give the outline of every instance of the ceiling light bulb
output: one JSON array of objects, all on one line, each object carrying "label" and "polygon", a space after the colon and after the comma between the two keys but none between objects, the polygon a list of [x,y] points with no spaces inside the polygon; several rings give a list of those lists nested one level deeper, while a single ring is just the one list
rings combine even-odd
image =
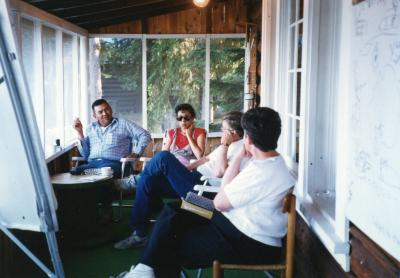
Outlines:
[{"label": "ceiling light bulb", "polygon": [[193,3],[197,6],[201,8],[203,8],[207,6],[210,1],[211,0],[193,0]]}]

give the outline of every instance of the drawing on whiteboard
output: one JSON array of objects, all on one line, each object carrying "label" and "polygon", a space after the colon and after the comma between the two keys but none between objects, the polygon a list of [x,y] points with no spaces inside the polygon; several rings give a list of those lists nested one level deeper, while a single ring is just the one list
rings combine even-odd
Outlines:
[{"label": "drawing on whiteboard", "polygon": [[384,159],[383,158],[380,162],[379,177],[380,181],[381,181],[386,185],[393,188],[393,189],[400,190],[400,174],[396,168],[390,165],[388,161]]},{"label": "drawing on whiteboard", "polygon": [[393,63],[396,64],[400,61],[400,41],[395,41],[391,43],[390,47],[391,51],[391,55]]}]

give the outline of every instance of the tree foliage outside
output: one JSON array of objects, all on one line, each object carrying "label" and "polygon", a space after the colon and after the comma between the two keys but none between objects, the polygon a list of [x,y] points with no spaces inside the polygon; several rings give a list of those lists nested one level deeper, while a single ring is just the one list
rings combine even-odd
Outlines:
[{"label": "tree foliage outside", "polygon": [[[233,110],[243,110],[244,81],[245,39],[226,38],[211,39],[210,56],[210,95],[208,100],[204,95],[206,64],[206,40],[202,38],[159,38],[155,39],[147,39],[147,115],[148,129],[155,134],[175,125],[174,108],[177,104],[186,102],[192,104],[197,113],[197,126],[204,126],[204,117],[210,117],[210,131],[219,131],[221,117],[223,113]],[[141,40],[127,39],[108,39],[102,40],[101,47],[100,62],[102,74],[102,80],[116,79],[123,88],[133,93],[132,98],[141,100],[142,58]],[[209,101],[210,111],[205,111],[205,101]]]}]

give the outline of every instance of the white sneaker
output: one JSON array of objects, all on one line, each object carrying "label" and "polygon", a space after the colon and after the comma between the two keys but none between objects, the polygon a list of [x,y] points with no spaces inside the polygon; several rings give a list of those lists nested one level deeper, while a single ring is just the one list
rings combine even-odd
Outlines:
[{"label": "white sneaker", "polygon": [[114,180],[114,183],[117,189],[121,190],[130,191],[134,190],[136,187],[136,176],[134,175],[129,175],[131,176],[122,179],[118,179]]},{"label": "white sneaker", "polygon": [[155,278],[155,276],[153,268],[143,264],[138,264],[136,267],[133,265],[128,273],[121,277],[128,278]]},{"label": "white sneaker", "polygon": [[114,246],[113,246],[115,249],[122,250],[126,249],[130,247],[137,247],[144,246],[147,242],[147,236],[141,237],[136,234],[136,231],[134,231],[129,237],[114,244]]}]

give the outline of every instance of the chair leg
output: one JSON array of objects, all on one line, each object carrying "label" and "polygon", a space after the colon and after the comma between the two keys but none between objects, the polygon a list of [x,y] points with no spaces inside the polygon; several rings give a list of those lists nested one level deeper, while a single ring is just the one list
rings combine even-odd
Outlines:
[{"label": "chair leg", "polygon": [[220,262],[216,260],[213,263],[213,278],[223,278],[223,271],[220,266]]}]

